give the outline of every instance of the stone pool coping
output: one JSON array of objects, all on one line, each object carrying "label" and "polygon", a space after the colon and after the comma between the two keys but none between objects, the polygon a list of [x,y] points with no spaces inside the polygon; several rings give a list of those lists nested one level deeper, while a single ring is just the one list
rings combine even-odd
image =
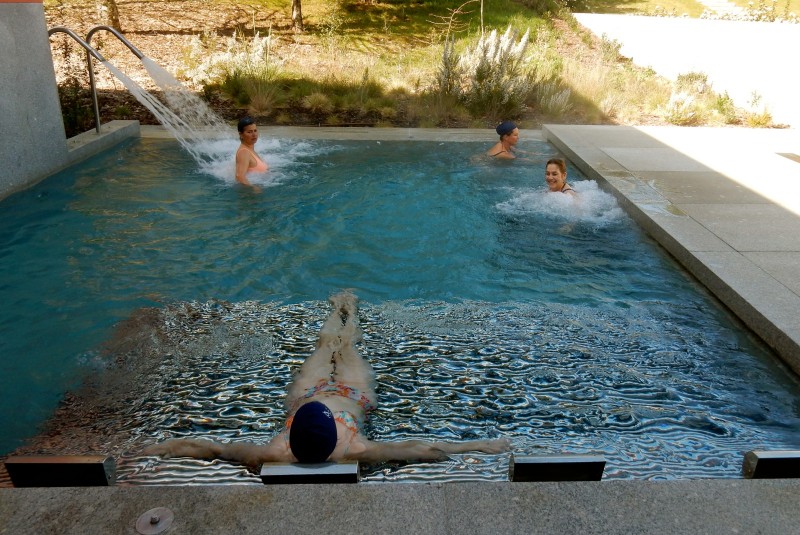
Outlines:
[{"label": "stone pool coping", "polygon": [[704,534],[759,533],[763,535],[796,533],[800,522],[800,509],[796,505],[800,482],[795,480],[705,480],[697,481],[628,481],[537,483],[392,484],[239,486],[0,489],[0,532],[12,534],[52,534],[137,533],[134,526],[139,516],[154,508],[165,507],[174,513],[174,522],[166,534],[268,534],[321,533],[364,534],[393,533],[424,534],[627,534]]},{"label": "stone pool coping", "polygon": [[[449,484],[388,484],[269,486],[168,486],[14,489],[0,488],[0,533],[27,534],[137,533],[133,525],[142,513],[156,507],[168,507],[175,515],[174,525],[165,533],[352,533],[511,534],[602,533],[612,534],[735,533],[783,534],[796,532],[800,523],[800,480],[722,480],[616,481],[561,483],[470,482]],[[787,313],[800,311],[800,255],[797,207],[800,164],[776,154],[800,152],[797,131],[785,130],[648,128],[546,125],[542,130],[522,131],[522,139],[548,139],[588,176],[611,190],[634,217],[699,279],[716,290],[718,297],[756,331],[764,327],[767,336],[774,336],[778,351],[797,357],[798,335]],[[497,138],[491,130],[294,128],[290,127],[261,127],[262,136],[313,139],[331,138],[348,139],[450,141],[493,141]],[[169,137],[161,127],[141,127],[142,137]]]}]

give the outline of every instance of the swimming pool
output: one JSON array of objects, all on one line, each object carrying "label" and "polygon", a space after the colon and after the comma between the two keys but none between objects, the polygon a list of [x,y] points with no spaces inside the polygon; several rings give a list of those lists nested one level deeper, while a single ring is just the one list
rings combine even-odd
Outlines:
[{"label": "swimming pool", "polygon": [[[511,436],[518,452],[596,452],[608,457],[607,478],[737,477],[744,450],[790,447],[798,437],[797,383],[775,358],[627,217],[594,183],[571,176],[583,199],[578,207],[564,196],[544,195],[540,163],[554,152],[548,144],[532,142],[525,146],[539,162],[504,165],[473,158],[486,144],[425,142],[267,141],[259,144],[274,170],[260,195],[231,185],[218,165],[199,169],[173,141],[132,141],[3,201],[0,230],[4,308],[2,316],[4,368],[2,389],[3,451],[10,451],[52,414],[64,391],[89,378],[87,390],[68,400],[53,444],[122,452],[121,481],[136,484],[167,481],[253,483],[254,477],[229,464],[176,461],[157,463],[124,456],[135,445],[167,435],[262,440],[281,424],[281,399],[292,370],[310,350],[326,310],[324,299],[339,288],[353,288],[362,300],[363,347],[379,374],[381,405],[370,430],[376,438]],[[444,464],[375,467],[367,480],[490,479],[502,477],[508,464],[496,456],[470,455]]]}]

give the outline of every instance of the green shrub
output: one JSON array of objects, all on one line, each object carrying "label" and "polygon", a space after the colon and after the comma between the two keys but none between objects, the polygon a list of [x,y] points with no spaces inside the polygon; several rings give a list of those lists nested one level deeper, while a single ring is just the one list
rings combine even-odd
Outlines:
[{"label": "green shrub", "polygon": [[737,124],[740,122],[737,114],[737,111],[732,98],[731,98],[726,91],[723,95],[716,95],[713,106],[713,108],[723,119],[726,124]]},{"label": "green shrub", "polygon": [[709,83],[707,74],[700,72],[691,72],[683,74],[679,74],[676,79],[676,89],[680,92],[694,93],[699,95],[709,92],[711,88]]},{"label": "green shrub", "polygon": [[58,90],[66,137],[72,137],[88,130],[94,127],[94,116],[90,90],[82,86],[78,79],[74,77],[70,77],[63,84],[58,86]]},{"label": "green shrub", "polygon": [[303,100],[303,107],[311,113],[317,115],[325,115],[331,113],[333,110],[333,105],[329,97],[322,93],[316,92],[306,96]]},{"label": "green shrub", "polygon": [[606,34],[602,34],[600,42],[600,47],[603,59],[607,62],[612,63],[617,61],[621,56],[621,43],[614,39],[610,39]]}]

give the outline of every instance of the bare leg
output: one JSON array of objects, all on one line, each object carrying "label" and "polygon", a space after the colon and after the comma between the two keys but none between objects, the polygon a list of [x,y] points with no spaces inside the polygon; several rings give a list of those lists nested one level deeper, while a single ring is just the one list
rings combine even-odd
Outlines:
[{"label": "bare leg", "polygon": [[322,326],[315,351],[305,360],[293,382],[289,385],[286,402],[287,408],[292,408],[297,400],[322,381],[337,381],[359,389],[365,395],[374,401],[374,372],[370,364],[358,354],[354,344],[361,340],[361,331],[358,325],[357,314],[357,298],[351,292],[342,292],[330,298],[333,310]]}]

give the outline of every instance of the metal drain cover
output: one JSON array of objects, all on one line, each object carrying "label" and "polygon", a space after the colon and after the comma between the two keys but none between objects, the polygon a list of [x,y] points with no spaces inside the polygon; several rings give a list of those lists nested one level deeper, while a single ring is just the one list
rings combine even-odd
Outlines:
[{"label": "metal drain cover", "polygon": [[150,510],[141,515],[137,520],[135,525],[137,532],[143,535],[154,535],[159,534],[167,530],[171,525],[174,519],[174,515],[171,510],[163,507],[159,507]]}]

